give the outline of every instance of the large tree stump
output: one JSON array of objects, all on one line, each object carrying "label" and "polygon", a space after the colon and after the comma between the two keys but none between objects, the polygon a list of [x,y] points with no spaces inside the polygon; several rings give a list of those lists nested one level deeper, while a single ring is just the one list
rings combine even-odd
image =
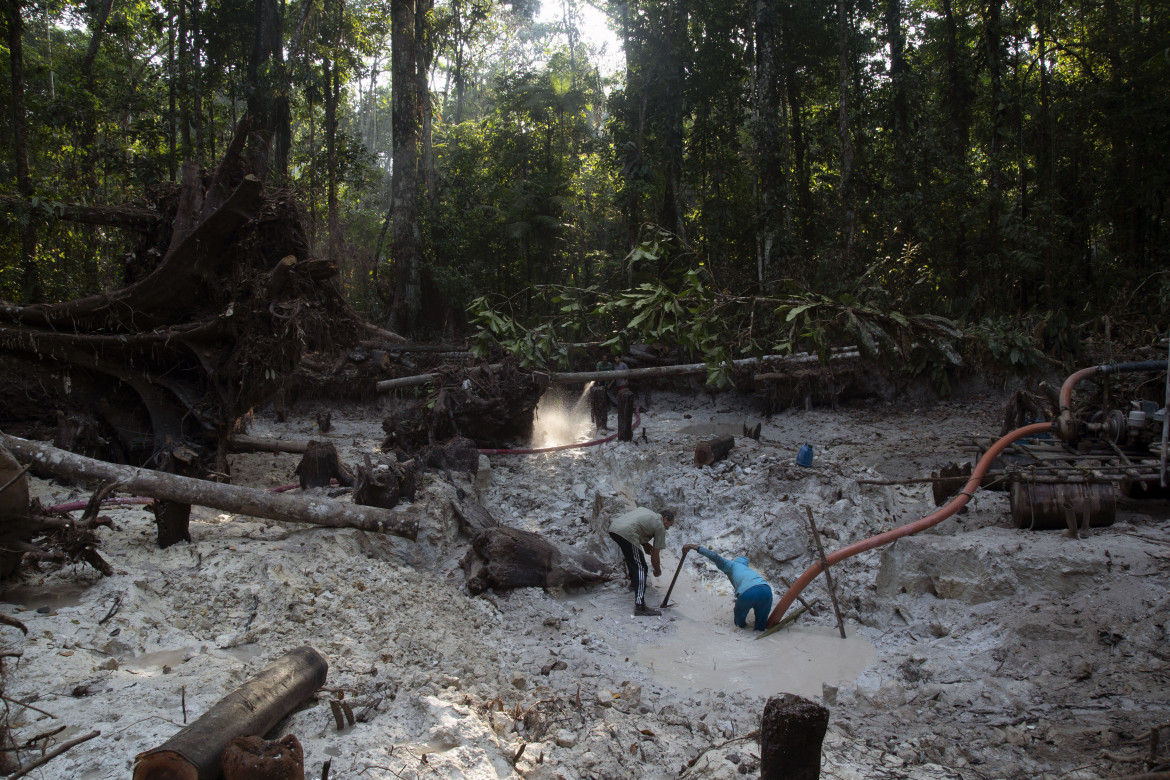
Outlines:
[{"label": "large tree stump", "polygon": [[490,588],[499,590],[522,587],[549,587],[592,584],[609,580],[611,575],[600,559],[571,547],[556,544],[534,533],[508,527],[486,528],[475,535],[472,543],[474,552],[480,558],[473,567],[468,579],[468,589],[474,595]]},{"label": "large tree stump", "polygon": [[828,723],[829,711],[816,703],[793,694],[782,694],[769,698],[764,709],[761,730],[761,780],[818,780],[820,775],[821,750]]},{"label": "large tree stump", "polygon": [[237,737],[265,734],[324,684],[328,669],[326,660],[313,647],[303,646],[286,654],[223,698],[197,720],[180,731],[159,747],[136,756],[133,780],[209,780],[218,776],[221,770],[221,757],[227,744]]},{"label": "large tree stump", "polygon": [[694,455],[694,462],[696,466],[708,466],[727,457],[730,451],[734,446],[734,436],[727,435],[697,444]]},{"label": "large tree stump", "polygon": [[278,740],[269,741],[254,735],[234,739],[223,752],[222,761],[224,780],[304,780],[304,766],[303,749],[296,736],[290,734]]},{"label": "large tree stump", "polygon": [[157,501],[150,506],[154,515],[157,532],[157,539],[160,550],[182,541],[190,542],[189,522],[192,505],[188,504],[166,501]]},{"label": "large tree stump", "polygon": [[438,444],[424,447],[419,457],[425,466],[439,469],[445,471],[454,471],[473,474],[478,470],[479,460],[479,454],[475,442],[465,437],[456,437],[440,445]]},{"label": "large tree stump", "polygon": [[35,529],[29,527],[29,491],[25,469],[7,449],[0,445],[0,578],[6,578],[16,570],[23,554],[32,538]]},{"label": "large tree stump", "polygon": [[631,441],[633,436],[632,431],[634,408],[634,396],[631,390],[623,389],[618,392],[617,401],[618,433],[618,439],[622,441]]},{"label": "large tree stump", "polygon": [[306,448],[305,453],[295,471],[299,478],[300,487],[304,489],[329,486],[331,480],[336,479],[339,485],[352,487],[354,483],[354,474],[340,459],[335,447],[332,443],[310,440]]},{"label": "large tree stump", "polygon": [[413,501],[418,486],[418,468],[415,460],[404,463],[389,461],[374,465],[366,454],[364,466],[358,467],[354,488],[354,502],[359,505],[374,506],[389,509],[397,505],[400,500]]}]

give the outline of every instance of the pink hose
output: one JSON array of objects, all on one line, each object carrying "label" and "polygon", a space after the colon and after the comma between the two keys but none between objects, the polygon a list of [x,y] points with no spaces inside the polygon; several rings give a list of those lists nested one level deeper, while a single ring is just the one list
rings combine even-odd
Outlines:
[{"label": "pink hose", "polygon": [[[979,460],[962,491],[949,503],[930,514],[918,520],[847,546],[826,556],[826,565],[833,565],[868,550],[876,548],[931,527],[954,514],[967,503],[980,484],[992,462],[1010,444],[1023,438],[1053,431],[1054,423],[1044,422],[1028,425],[1011,432],[994,443]],[[767,622],[768,629],[779,623],[788,609],[807,585],[824,570],[824,565],[818,560],[811,565],[791,586],[771,613]]]},{"label": "pink hose", "polygon": [[[538,448],[516,449],[478,449],[477,453],[486,455],[499,454],[536,454],[569,449],[596,446],[614,440],[619,434],[615,433],[605,437],[581,443],[577,443]],[[637,429],[640,424],[640,414],[635,411],[635,418],[632,424],[631,430]]]}]

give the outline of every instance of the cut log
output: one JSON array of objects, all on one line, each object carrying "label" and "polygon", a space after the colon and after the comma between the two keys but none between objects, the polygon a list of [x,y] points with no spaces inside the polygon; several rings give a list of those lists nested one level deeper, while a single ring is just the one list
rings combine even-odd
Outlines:
[{"label": "cut log", "polygon": [[760,745],[761,767],[761,780],[817,780],[820,776],[821,750],[828,723],[829,713],[827,709],[811,701],[788,693],[769,698],[765,706],[762,722]]},{"label": "cut log", "polygon": [[497,527],[484,530],[475,535],[472,543],[473,551],[479,559],[468,577],[468,590],[474,595],[490,588],[499,590],[523,587],[550,587],[593,584],[611,579],[611,574],[601,560],[592,555],[568,546],[554,543],[537,534],[508,527]]},{"label": "cut log", "polygon": [[332,443],[310,440],[308,444],[305,453],[295,471],[299,478],[299,484],[302,489],[328,487],[334,478],[342,486],[352,487],[354,483],[353,471],[341,461],[335,447]]},{"label": "cut log", "polygon": [[727,435],[697,444],[694,455],[695,466],[708,466],[727,457],[730,451],[734,446],[734,436]]},{"label": "cut log", "polygon": [[227,744],[238,737],[262,735],[271,729],[324,684],[328,669],[326,660],[313,647],[303,646],[286,654],[222,699],[203,715],[157,748],[136,756],[133,780],[212,780],[221,774],[221,757]]},{"label": "cut log", "polygon": [[215,508],[256,517],[334,527],[352,527],[370,531],[385,532],[411,539],[417,538],[418,524],[416,519],[402,517],[374,507],[362,507],[322,498],[290,495],[190,478],[135,467],[115,465],[73,454],[42,443],[30,441],[0,433],[0,445],[7,448],[16,457],[35,462],[53,473],[76,479],[117,482],[119,492]]}]

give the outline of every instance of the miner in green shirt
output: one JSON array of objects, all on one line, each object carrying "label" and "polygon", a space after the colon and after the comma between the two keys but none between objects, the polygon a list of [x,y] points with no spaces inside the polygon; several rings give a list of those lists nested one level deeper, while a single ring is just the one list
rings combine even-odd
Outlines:
[{"label": "miner in green shirt", "polygon": [[631,581],[631,587],[635,594],[635,616],[659,616],[661,612],[645,604],[645,591],[647,576],[647,564],[644,552],[650,554],[655,576],[661,576],[659,551],[665,547],[665,533],[672,526],[675,518],[673,511],[656,512],[649,509],[638,507],[621,515],[612,522],[609,528],[609,535],[618,545],[622,552]]}]

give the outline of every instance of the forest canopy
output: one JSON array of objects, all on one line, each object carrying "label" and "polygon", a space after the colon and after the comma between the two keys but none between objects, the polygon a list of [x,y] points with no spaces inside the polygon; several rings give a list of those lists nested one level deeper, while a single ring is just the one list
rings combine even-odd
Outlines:
[{"label": "forest canopy", "polygon": [[178,180],[185,160],[213,168],[245,113],[274,131],[266,186],[289,189],[304,209],[312,252],[337,264],[344,295],[369,319],[415,337],[461,335],[478,326],[482,344],[528,345],[532,359],[555,359],[560,340],[655,339],[680,342],[709,358],[830,345],[838,337],[921,365],[953,362],[958,333],[1003,366],[1034,369],[1044,354],[1065,359],[1098,334],[1150,344],[1170,322],[1167,226],[1170,180],[1170,0],[1083,2],[992,0],[797,0],[599,0],[624,66],[609,74],[582,32],[583,5],[483,0],[149,0],[145,2],[4,0],[0,64],[7,100],[0,119],[0,299],[19,304],[59,301],[125,285],[142,274],[134,250],[154,226],[149,209]]}]

